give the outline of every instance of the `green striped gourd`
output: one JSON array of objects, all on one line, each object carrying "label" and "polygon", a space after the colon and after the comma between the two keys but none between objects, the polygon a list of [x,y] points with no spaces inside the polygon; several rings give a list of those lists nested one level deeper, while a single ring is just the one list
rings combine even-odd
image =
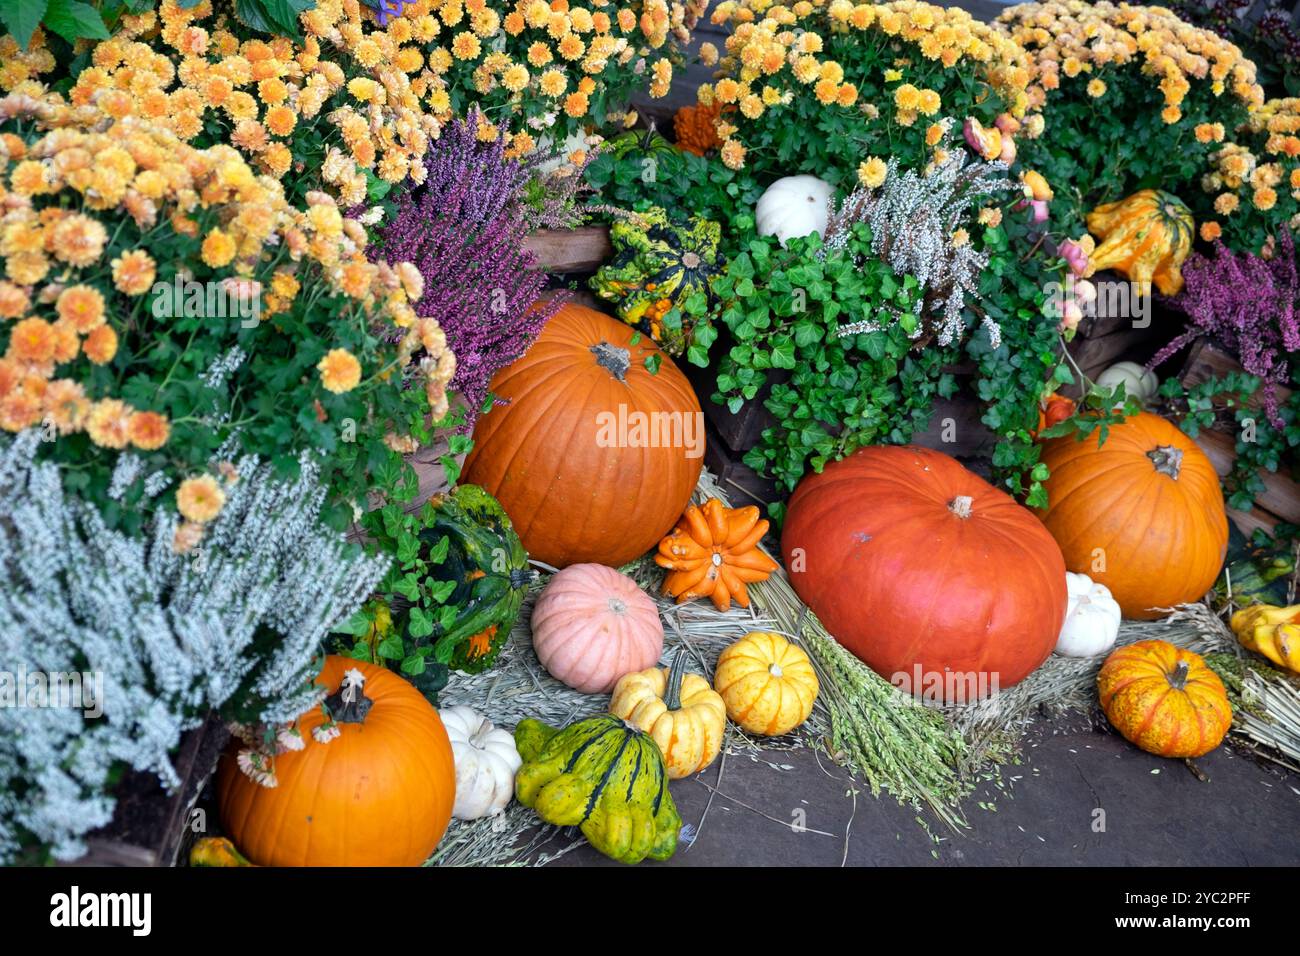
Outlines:
[{"label": "green striped gourd", "polygon": [[578,826],[593,847],[618,862],[637,863],[646,858],[663,861],[674,854],[682,822],[668,788],[668,778],[661,753],[651,737],[609,714],[579,720],[562,731],[530,718],[521,721],[515,731],[516,745],[524,762],[516,777],[516,797],[546,822],[561,826]]}]

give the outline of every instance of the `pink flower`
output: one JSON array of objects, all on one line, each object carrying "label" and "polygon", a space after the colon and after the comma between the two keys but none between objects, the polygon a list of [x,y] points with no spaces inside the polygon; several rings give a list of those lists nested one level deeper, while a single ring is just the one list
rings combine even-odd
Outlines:
[{"label": "pink flower", "polygon": [[1077,303],[1072,299],[1065,302],[1062,312],[1062,316],[1059,328],[1064,332],[1074,331],[1083,317],[1082,311]]},{"label": "pink flower", "polygon": [[1049,217],[1049,205],[1047,201],[1043,200],[1031,200],[1027,203],[1031,209],[1030,221],[1034,223],[1041,223],[1047,221]]},{"label": "pink flower", "polygon": [[966,141],[971,148],[987,161],[991,161],[999,158],[1003,152],[1002,135],[998,128],[987,129],[976,119],[972,117],[965,120],[963,126],[963,131]]},{"label": "pink flower", "polygon": [[1015,163],[1017,152],[1013,137],[1009,134],[1001,134],[1001,152],[999,158],[1009,166]]},{"label": "pink flower", "polygon": [[1080,241],[1072,240],[1066,240],[1059,246],[1058,251],[1074,275],[1081,277],[1087,274],[1089,261],[1089,254],[1084,248]]}]

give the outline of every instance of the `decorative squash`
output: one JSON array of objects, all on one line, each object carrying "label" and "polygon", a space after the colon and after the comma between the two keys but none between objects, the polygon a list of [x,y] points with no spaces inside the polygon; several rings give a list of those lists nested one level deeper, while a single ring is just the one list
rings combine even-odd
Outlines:
[{"label": "decorative squash", "polygon": [[1070,657],[1096,657],[1109,651],[1116,641],[1121,620],[1121,610],[1106,587],[1093,582],[1087,575],[1066,572],[1068,600],[1066,618],[1055,648],[1056,653]]},{"label": "decorative squash", "polygon": [[617,567],[649,551],[674,525],[691,496],[703,465],[704,439],[701,407],[690,385],[674,364],[652,343],[621,322],[590,309],[568,303],[550,320],[526,354],[493,377],[490,388],[503,403],[477,419],[473,448],[465,464],[464,481],[479,484],[500,500],[530,556],[557,567],[588,561]]},{"label": "decorative squash", "polygon": [[1097,377],[1096,384],[1107,389],[1112,389],[1122,382],[1125,386],[1125,395],[1136,398],[1141,405],[1147,405],[1157,394],[1159,387],[1159,380],[1155,373],[1136,363],[1122,360],[1110,366]]},{"label": "decorative squash", "polygon": [[674,531],[660,542],[655,562],[671,572],[664,579],[663,593],[675,598],[678,604],[700,597],[709,597],[720,611],[729,611],[733,597],[742,608],[750,605],[746,584],[766,580],[778,565],[758,548],[758,544],[769,528],[768,520],[759,520],[759,509],[753,506],[729,509],[718,499],[708,499],[702,508],[689,505]]},{"label": "decorative squash", "polygon": [[191,849],[188,860],[191,867],[214,868],[243,868],[256,866],[241,854],[230,840],[224,837],[204,837],[197,840]]},{"label": "decorative squash", "polygon": [[427,583],[454,583],[454,588],[442,605],[458,609],[449,626],[437,621],[430,639],[435,641],[436,657],[450,650],[450,668],[478,674],[492,665],[507,640],[535,573],[529,567],[527,553],[500,503],[482,488],[461,483],[451,493],[436,495],[425,504],[425,526],[419,535],[424,549],[439,549],[446,538],[446,557]]},{"label": "decorative squash", "polygon": [[333,691],[322,707],[307,712],[297,720],[303,746],[275,757],[276,787],[255,783],[238,765],[238,746],[223,755],[216,780],[222,827],[252,862],[265,866],[418,866],[426,860],[437,845],[450,821],[456,782],[452,748],[438,713],[419,691],[395,673],[367,663],[329,655],[316,682]]},{"label": "decorative squash", "polygon": [[1192,248],[1195,226],[1191,212],[1181,200],[1169,193],[1153,189],[1143,189],[1120,201],[1099,206],[1086,216],[1087,229],[1101,241],[1089,259],[1087,276],[1111,267],[1130,280],[1140,284],[1140,291],[1149,291],[1152,280],[1162,295],[1173,296],[1183,288],[1182,266]]},{"label": "decorative squash", "polygon": [[1022,680],[1052,654],[1066,613],[1065,564],[1055,543],[1031,512],[941,452],[910,446],[867,447],[804,478],[789,501],[782,542],[785,564],[796,592],[840,643],[889,681],[901,674],[915,685],[942,684],[945,698],[988,694]]},{"label": "decorative squash", "polygon": [[1044,442],[1041,459],[1051,472],[1044,486],[1050,502],[1041,519],[1060,546],[1067,567],[1107,586],[1127,618],[1153,619],[1162,616],[1160,609],[1200,599],[1214,584],[1224,560],[1228,537],[1227,519],[1217,473],[1200,448],[1178,428],[1157,415],[1141,413],[1111,427],[1103,445],[1096,433],[1080,442],[1070,435]]},{"label": "decorative squash", "polygon": [[1077,406],[1073,400],[1057,392],[1053,392],[1040,401],[1038,423],[1033,433],[1035,437],[1050,428],[1069,418],[1075,414]]},{"label": "decorative squash", "polygon": [[830,202],[834,189],[829,182],[810,175],[798,175],[779,179],[770,185],[757,202],[755,210],[756,229],[760,236],[775,235],[783,246],[792,238],[802,237],[813,233],[824,234],[828,223]]},{"label": "decorative squash", "polygon": [[616,314],[628,324],[636,326],[661,345],[671,355],[680,355],[690,342],[692,329],[685,325],[670,329],[663,321],[665,314],[675,307],[680,309],[689,297],[698,293],[712,302],[711,280],[720,271],[721,262],[718,249],[721,233],[720,223],[693,217],[683,222],[672,221],[660,207],[652,207],[634,220],[618,220],[610,227],[610,238],[615,254],[590,280],[590,286],[601,298],[615,303]]},{"label": "decorative squash", "polygon": [[722,141],[717,133],[716,126],[724,107],[720,100],[715,99],[709,104],[686,105],[678,109],[674,116],[674,134],[678,148],[698,156],[702,156],[721,147]]},{"label": "decorative squash", "polygon": [[1300,605],[1281,607],[1261,604],[1240,610],[1231,615],[1231,628],[1243,647],[1262,655],[1281,668],[1300,674]]},{"label": "decorative squash", "polygon": [[455,800],[452,811],[453,817],[460,820],[472,820],[501,813],[513,797],[515,775],[522,763],[512,734],[493,725],[491,721],[467,706],[460,705],[441,708],[439,713],[450,740],[454,756],[456,776]]},{"label": "decorative squash", "polygon": [[534,605],[531,622],[535,653],[549,673],[565,684],[584,693],[608,693],[623,675],[655,665],[662,653],[664,636],[656,605],[632,579],[611,568],[595,564],[572,565],[553,576]]},{"label": "decorative squash", "polygon": [[728,717],[748,732],[768,736],[778,736],[789,732],[803,723],[810,715],[819,691],[819,682],[811,661],[803,650],[780,635],[768,632],[751,632],[726,648],[719,657],[714,676],[714,688],[723,699]]},{"label": "decorative squash", "polygon": [[1145,640],[1116,649],[1103,664],[1097,679],[1101,706],[1111,724],[1128,740],[1147,752],[1166,757],[1192,758],[1201,756],[1218,746],[1231,726],[1232,712],[1223,683],[1198,654],[1160,640]]},{"label": "decorative squash", "polygon": [[601,150],[616,159],[640,158],[644,160],[656,160],[661,157],[670,157],[676,154],[677,148],[667,140],[652,125],[644,129],[629,129],[609,139]]},{"label": "decorative squash", "polygon": [[679,649],[669,669],[655,667],[624,675],[614,688],[609,710],[613,715],[629,722],[652,737],[662,753],[669,778],[675,779],[693,775],[708,767],[720,753],[726,726],[726,707],[720,695],[700,676],[684,673],[688,655]]},{"label": "decorative squash", "polygon": [[521,721],[514,735],[524,762],[516,778],[516,796],[522,804],[535,810],[543,821],[560,826],[577,826],[595,849],[619,862],[637,863],[646,858],[665,860],[674,854],[682,822],[668,787],[668,778],[658,745],[647,735],[611,715],[600,715],[575,722],[563,731],[529,718]]}]

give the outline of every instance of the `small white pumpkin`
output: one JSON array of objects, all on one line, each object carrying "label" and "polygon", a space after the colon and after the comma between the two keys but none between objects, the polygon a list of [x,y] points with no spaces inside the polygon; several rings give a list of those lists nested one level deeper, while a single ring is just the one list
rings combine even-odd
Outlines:
[{"label": "small white pumpkin", "polygon": [[756,228],[760,236],[775,235],[784,247],[790,238],[802,237],[813,233],[824,234],[828,222],[830,201],[833,189],[830,183],[810,175],[798,175],[779,179],[770,185],[759,199],[755,209]]},{"label": "small white pumpkin", "polygon": [[1155,373],[1136,363],[1129,361],[1122,361],[1114,364],[1102,372],[1096,379],[1096,384],[1106,389],[1112,389],[1122,382],[1125,386],[1125,395],[1134,397],[1144,406],[1154,398],[1159,388],[1159,380]]},{"label": "small white pumpkin", "polygon": [[1107,653],[1116,642],[1121,618],[1121,609],[1105,585],[1094,582],[1085,574],[1067,572],[1067,612],[1055,650],[1059,654],[1070,657],[1094,657]]},{"label": "small white pumpkin", "polygon": [[502,812],[513,796],[515,775],[522,763],[511,732],[493,726],[491,721],[468,706],[458,705],[438,709],[452,746],[456,777],[456,792],[452,815],[458,820],[472,820]]}]

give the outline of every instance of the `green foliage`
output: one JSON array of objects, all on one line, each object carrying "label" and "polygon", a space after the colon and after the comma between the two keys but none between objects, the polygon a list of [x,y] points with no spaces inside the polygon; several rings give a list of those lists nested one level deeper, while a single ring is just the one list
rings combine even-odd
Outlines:
[{"label": "green foliage", "polygon": [[675,149],[669,152],[658,151],[649,159],[637,151],[625,151],[619,156],[612,151],[599,153],[587,167],[585,173],[588,184],[599,192],[605,203],[643,213],[655,206],[674,211],[674,215],[686,215],[722,222],[721,253],[727,257],[734,255],[754,232],[753,209],[763,190],[747,171],[733,172],[715,158],[700,157],[688,152]]},{"label": "green foliage", "polygon": [[[476,672],[489,668],[505,643],[533,575],[528,569],[526,553],[499,503],[480,487],[463,484],[448,494],[438,495],[413,512],[395,501],[369,512],[361,521],[373,549],[393,557],[392,569],[376,591],[376,598],[340,630],[357,638],[346,653],[355,658],[382,664],[392,663],[428,694],[444,684],[448,668]],[[469,438],[453,436],[452,452],[466,451]]]},{"label": "green foliage", "polygon": [[[746,463],[792,490],[808,468],[820,472],[827,462],[841,458],[866,444],[908,442],[916,430],[926,428],[934,396],[954,394],[956,382],[943,368],[955,358],[957,350],[933,347],[914,352],[909,334],[920,326],[915,311],[920,303],[917,280],[910,276],[898,277],[885,263],[870,257],[870,231],[859,223],[843,247],[825,251],[817,235],[791,240],[783,250],[773,237],[752,240],[715,285],[715,291],[726,304],[719,317],[734,343],[726,355],[719,357],[716,400],[734,411],[757,397],[772,371],[790,373],[774,382],[763,404],[778,420],[746,455]],[[876,317],[884,310],[898,311],[898,321],[882,322],[881,329],[841,335],[841,326]]]},{"label": "green foliage", "polygon": [[1183,431],[1193,437],[1218,425],[1227,425],[1236,437],[1236,459],[1232,470],[1221,479],[1228,507],[1248,512],[1265,487],[1259,471],[1276,472],[1300,465],[1300,392],[1296,392],[1278,408],[1284,427],[1275,429],[1254,402],[1261,384],[1258,378],[1243,372],[1232,372],[1222,377],[1212,377],[1189,388],[1172,376],[1163,383],[1159,393],[1178,420]]}]

